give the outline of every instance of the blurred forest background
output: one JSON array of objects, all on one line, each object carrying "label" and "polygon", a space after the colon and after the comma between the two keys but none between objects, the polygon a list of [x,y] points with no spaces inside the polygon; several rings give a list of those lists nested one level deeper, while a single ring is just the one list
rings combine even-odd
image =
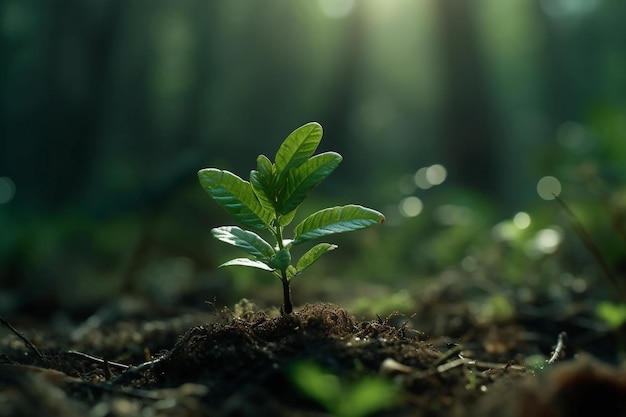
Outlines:
[{"label": "blurred forest background", "polygon": [[[295,304],[327,300],[346,303],[354,309],[408,309],[430,281],[441,283],[454,271],[484,285],[581,292],[603,279],[592,257],[568,227],[556,202],[541,199],[537,189],[542,180],[565,198],[600,245],[612,267],[624,266],[626,201],[626,2],[619,0],[152,0],[148,1],[54,0],[1,0],[0,11],[0,313],[23,311],[47,313],[60,307],[86,313],[121,294],[145,294],[160,303],[216,301],[228,305],[245,296],[280,305],[279,283],[268,274],[243,268],[217,269],[232,251],[210,237],[210,228],[232,222],[198,185],[196,171],[211,166],[228,169],[247,179],[259,153],[272,158],[282,140],[294,129],[311,120],[322,124],[325,134],[319,150],[334,150],[344,155],[342,166],[305,201],[300,216],[325,206],[360,203],[382,211],[388,217],[385,225],[335,239],[341,247],[293,283]],[[612,288],[600,283],[608,298]]]}]

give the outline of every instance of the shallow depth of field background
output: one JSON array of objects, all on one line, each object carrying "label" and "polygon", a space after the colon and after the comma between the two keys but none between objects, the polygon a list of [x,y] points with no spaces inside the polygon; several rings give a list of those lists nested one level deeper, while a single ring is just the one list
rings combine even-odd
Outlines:
[{"label": "shallow depth of field background", "polygon": [[464,275],[477,288],[530,288],[550,294],[567,291],[583,294],[592,286],[609,299],[613,293],[596,264],[566,222],[551,193],[558,193],[571,205],[617,271],[624,265],[626,148],[626,3],[619,0],[384,0],[154,1],[2,0],[0,8],[0,311],[50,311],[56,308],[87,312],[125,293],[146,296],[158,303],[202,304],[206,300],[229,305],[244,296],[269,305],[280,304],[280,285],[270,274],[241,268],[218,269],[218,264],[239,253],[211,238],[210,229],[232,221],[200,188],[195,172],[209,166],[228,169],[247,179],[260,152],[272,158],[281,142],[292,130],[309,121],[321,122],[325,133],[319,151],[334,150],[345,156],[342,165],[303,204],[295,221],[324,206],[358,203],[383,211],[387,218],[385,225],[330,240],[341,246],[293,282],[294,304],[319,301],[339,302],[358,310],[409,309],[430,285]]}]

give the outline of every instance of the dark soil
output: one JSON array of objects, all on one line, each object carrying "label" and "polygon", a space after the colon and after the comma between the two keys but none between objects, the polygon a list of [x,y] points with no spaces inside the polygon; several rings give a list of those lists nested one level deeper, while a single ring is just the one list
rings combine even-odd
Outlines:
[{"label": "dark soil", "polygon": [[105,417],[140,416],[329,416],[334,412],[295,386],[293,368],[300,363],[312,363],[341,382],[349,402],[347,388],[365,378],[385,380],[399,391],[394,401],[368,414],[342,412],[346,417],[364,415],[387,416],[573,416],[599,415],[626,416],[626,375],[616,364],[606,365],[584,352],[582,340],[593,340],[589,346],[619,346],[611,333],[592,338],[571,326],[575,319],[546,326],[551,330],[568,325],[574,340],[563,338],[559,356],[540,371],[524,362],[534,353],[551,354],[559,335],[542,333],[538,323],[519,320],[495,324],[480,324],[461,306],[439,307],[438,316],[445,318],[444,335],[425,334],[413,325],[423,323],[426,329],[433,320],[426,307],[410,317],[398,314],[361,321],[340,307],[323,304],[307,305],[288,315],[268,314],[243,301],[232,311],[211,306],[199,311],[182,310],[156,311],[146,303],[124,299],[76,326],[36,322],[22,317],[7,317],[1,330],[0,383],[0,416],[82,416]]}]

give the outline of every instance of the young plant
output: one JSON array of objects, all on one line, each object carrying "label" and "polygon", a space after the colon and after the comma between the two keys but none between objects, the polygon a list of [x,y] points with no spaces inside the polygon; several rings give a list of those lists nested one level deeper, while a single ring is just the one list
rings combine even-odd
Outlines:
[{"label": "young plant", "polygon": [[[292,312],[290,285],[292,279],[314,263],[324,254],[338,247],[330,243],[319,243],[308,250],[292,265],[291,248],[307,242],[333,234],[362,229],[384,221],[384,216],[377,211],[357,205],[326,208],[308,216],[294,228],[292,239],[285,239],[284,231],[293,219],[298,208],[309,193],[334,171],[342,160],[342,156],[335,152],[326,152],[313,156],[322,137],[322,126],[313,122],[304,125],[293,131],[279,147],[273,164],[265,155],[258,155],[256,169],[250,172],[250,181],[246,181],[231,172],[214,168],[201,169],[198,173],[200,184],[212,198],[246,229],[235,226],[223,226],[212,229],[213,236],[219,240],[245,250],[252,258],[235,258],[220,266],[247,266],[271,272],[281,280],[283,289],[283,313],[287,314]],[[270,232],[271,244],[255,232]]]}]

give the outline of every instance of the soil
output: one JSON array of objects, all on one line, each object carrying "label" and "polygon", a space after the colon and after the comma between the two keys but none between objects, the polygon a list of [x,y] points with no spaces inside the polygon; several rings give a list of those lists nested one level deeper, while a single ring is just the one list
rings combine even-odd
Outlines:
[{"label": "soil", "polygon": [[[96,417],[157,416],[348,416],[575,416],[598,415],[626,416],[626,374],[619,364],[619,332],[602,332],[584,327],[585,313],[576,313],[565,318],[549,313],[530,318],[519,315],[505,322],[485,323],[477,320],[458,299],[421,306],[410,316],[398,314],[361,321],[339,306],[324,304],[305,305],[289,315],[259,309],[244,299],[231,310],[208,303],[204,309],[158,308],[146,301],[125,297],[74,326],[60,319],[36,320],[23,316],[5,317],[0,332],[0,416],[85,416]],[[335,390],[335,406],[298,385],[294,371],[302,363],[313,364]],[[351,397],[361,380],[384,382],[396,392],[390,400],[362,410],[364,400]],[[541,352],[545,355],[539,367],[528,359]],[[376,390],[364,398],[376,398]]]}]

